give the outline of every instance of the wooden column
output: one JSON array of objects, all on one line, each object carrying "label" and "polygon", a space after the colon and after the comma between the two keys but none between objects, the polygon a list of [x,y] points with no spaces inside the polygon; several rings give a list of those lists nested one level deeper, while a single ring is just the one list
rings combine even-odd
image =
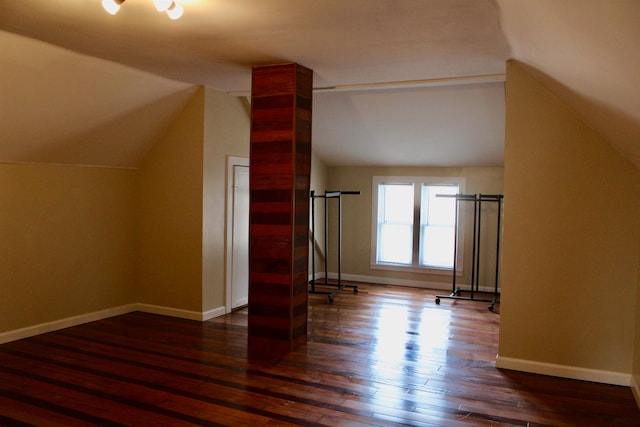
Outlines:
[{"label": "wooden column", "polygon": [[250,195],[249,316],[248,322],[250,351],[259,352],[266,350],[288,351],[306,342],[307,332],[308,259],[309,207],[311,149],[312,71],[297,64],[254,67],[252,74],[250,166]]}]

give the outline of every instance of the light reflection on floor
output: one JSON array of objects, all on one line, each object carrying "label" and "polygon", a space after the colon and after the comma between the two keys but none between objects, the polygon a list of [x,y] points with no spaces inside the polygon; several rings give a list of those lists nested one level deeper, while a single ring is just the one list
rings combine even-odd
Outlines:
[{"label": "light reflection on floor", "polygon": [[451,315],[449,310],[440,310],[426,307],[417,313],[405,306],[389,305],[381,308],[378,322],[375,326],[377,338],[374,354],[376,360],[387,362],[395,362],[411,360],[417,360],[421,355],[431,353],[435,351],[439,353],[446,349],[450,334],[449,327]]},{"label": "light reflection on floor", "polygon": [[[378,404],[408,410],[413,410],[417,396],[408,392],[417,390],[426,383],[430,371],[434,369],[433,359],[445,358],[450,336],[449,328],[451,317],[450,311],[426,307],[418,309],[388,303],[379,309],[378,323],[374,326],[377,338],[370,362],[371,375],[380,381],[380,387],[373,400]],[[443,396],[432,396],[432,399]]]}]

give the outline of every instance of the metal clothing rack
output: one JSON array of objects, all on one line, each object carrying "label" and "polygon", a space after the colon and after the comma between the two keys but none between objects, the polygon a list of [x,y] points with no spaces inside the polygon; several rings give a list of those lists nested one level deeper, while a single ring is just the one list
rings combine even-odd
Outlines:
[{"label": "metal clothing rack", "polygon": [[[353,288],[354,293],[358,293],[358,287],[354,285],[346,285],[342,283],[341,272],[341,255],[342,233],[342,195],[359,195],[361,191],[327,191],[324,195],[315,194],[315,191],[311,191],[310,195],[311,201],[311,229],[312,251],[312,278],[309,282],[310,286],[310,293],[327,295],[329,303],[332,303],[336,294],[346,288]],[[337,283],[328,283],[328,234],[329,229],[328,212],[328,200],[336,199],[338,203],[337,243],[337,262],[338,272]],[[324,282],[316,282],[315,275],[316,240],[315,237],[315,200],[319,198],[324,199],[324,245],[325,249],[324,264]],[[318,291],[315,286],[333,287],[333,291]]]},{"label": "metal clothing rack", "polygon": [[[493,311],[499,298],[498,284],[501,232],[501,215],[502,203],[504,196],[500,194],[479,194],[469,195],[458,194],[454,195],[439,195],[436,197],[452,197],[456,198],[455,213],[454,246],[454,254],[452,288],[451,294],[447,296],[441,295],[436,295],[435,303],[439,305],[441,299],[471,300],[473,301],[490,302],[489,310]],[[482,206],[483,202],[490,202],[498,204],[497,220],[497,231],[495,280],[494,289],[491,299],[483,298],[478,298],[475,294],[484,294],[488,293],[479,291],[480,255],[480,233],[482,221]],[[456,269],[458,244],[459,222],[459,203],[473,201],[473,237],[472,256],[471,287],[469,297],[462,297],[462,291],[456,284]]]}]

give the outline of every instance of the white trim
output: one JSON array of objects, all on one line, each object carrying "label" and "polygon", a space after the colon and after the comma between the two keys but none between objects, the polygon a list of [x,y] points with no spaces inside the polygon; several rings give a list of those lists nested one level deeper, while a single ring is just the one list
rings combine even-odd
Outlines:
[{"label": "white trim", "polygon": [[[443,290],[452,291],[452,284],[449,282],[438,282],[415,280],[402,279],[391,277],[382,277],[348,274],[342,273],[341,278],[345,280],[367,283],[390,285],[396,285],[426,289]],[[479,292],[494,292],[494,288],[487,286],[479,286]],[[463,291],[468,291],[471,287],[467,284],[456,283],[456,287],[459,288]],[[329,272],[327,276],[331,279],[337,279],[338,277],[337,272]]]},{"label": "white trim", "polygon": [[0,333],[0,344],[18,340],[87,323],[137,311],[197,321],[205,321],[226,314],[226,307],[218,307],[201,313],[196,311],[192,311],[148,304],[136,303],[116,307],[57,320],[43,323]]},{"label": "white trim", "polygon": [[82,324],[136,311],[138,305],[134,304],[129,304],[121,306],[92,312],[53,321],[30,326],[6,332],[0,333],[0,344],[58,330]]},{"label": "white trim", "polygon": [[250,166],[250,159],[246,157],[231,156],[227,156],[226,197],[225,201],[226,205],[225,232],[225,299],[226,313],[231,313],[232,309],[231,293],[232,281],[233,241],[233,205],[234,183],[234,166]]},{"label": "white trim", "polygon": [[637,405],[640,409],[640,384],[639,386],[637,379],[636,381],[636,376],[632,375],[631,378],[631,389]]},{"label": "white trim", "polygon": [[[421,267],[408,266],[389,264],[384,264],[370,264],[369,268],[373,270],[380,270],[415,273],[434,275],[441,276],[452,276],[452,269]],[[464,275],[464,272],[456,269],[456,277]]]},{"label": "white trim", "polygon": [[149,304],[137,303],[137,310],[147,313],[162,315],[179,318],[198,321],[203,321],[204,315],[202,312],[181,309],[163,306]]},{"label": "white trim", "polygon": [[227,311],[225,306],[221,306],[204,312],[202,314],[202,321],[206,321],[211,319],[225,315]]},{"label": "white trim", "polygon": [[12,161],[0,161],[0,164],[7,165],[35,166],[42,166],[65,167],[94,168],[99,169],[110,169],[133,170],[138,170],[138,167],[128,166],[102,165],[83,164],[67,163],[45,162]]},{"label": "white trim", "polygon": [[495,365],[497,368],[521,371],[526,372],[572,379],[602,383],[623,386],[630,386],[632,381],[632,376],[628,373],[592,369],[566,365],[562,365],[528,360],[505,357],[497,355]]},{"label": "white trim", "polygon": [[473,75],[457,77],[447,77],[428,79],[422,79],[403,81],[389,81],[369,83],[359,83],[313,88],[313,91],[324,92],[347,91],[380,90],[385,90],[407,88],[424,88],[448,86],[455,86],[473,84],[502,83],[506,81],[506,74],[489,74],[485,75]]},{"label": "white trim", "polygon": [[[447,86],[455,86],[473,84],[489,84],[502,83],[506,81],[506,74],[502,73],[500,74],[474,75],[464,76],[446,77],[400,81],[390,81],[358,83],[320,87],[314,87],[312,91],[317,92],[354,91],[375,90],[385,90],[405,88],[423,88]],[[227,94],[231,96],[250,98],[252,92],[246,91],[228,91]]]}]

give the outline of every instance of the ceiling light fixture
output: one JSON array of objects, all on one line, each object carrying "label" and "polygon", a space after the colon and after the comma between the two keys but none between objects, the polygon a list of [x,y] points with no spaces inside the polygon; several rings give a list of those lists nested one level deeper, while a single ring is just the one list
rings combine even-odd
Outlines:
[{"label": "ceiling light fixture", "polygon": [[158,12],[162,12],[168,10],[172,3],[173,3],[172,0],[153,0],[155,6],[158,11]]},{"label": "ceiling light fixture", "polygon": [[[153,0],[154,5],[156,9],[160,12],[166,12],[169,17],[173,20],[179,19],[183,15],[184,11],[181,5],[174,0]],[[126,0],[102,0],[102,6],[109,14],[114,15],[119,11],[120,7]]]},{"label": "ceiling light fixture", "polygon": [[172,19],[175,20],[179,19],[182,15],[184,11],[182,7],[174,1],[172,1],[170,6],[166,11],[167,15]]},{"label": "ceiling light fixture", "polygon": [[102,5],[103,7],[109,14],[114,15],[119,11],[121,5],[126,0],[102,0]]}]

